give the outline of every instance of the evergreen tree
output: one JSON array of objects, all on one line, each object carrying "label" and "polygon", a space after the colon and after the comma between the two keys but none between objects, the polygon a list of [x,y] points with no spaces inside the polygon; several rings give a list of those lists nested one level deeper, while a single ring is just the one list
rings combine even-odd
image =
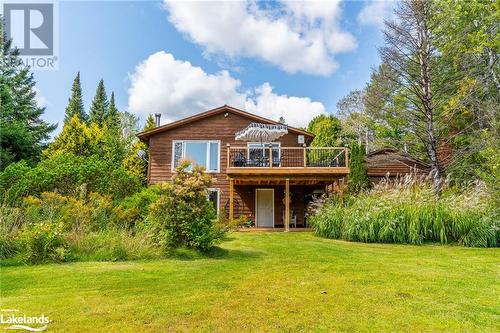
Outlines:
[{"label": "evergreen tree", "polygon": [[115,101],[114,92],[112,92],[107,113],[107,118],[106,120],[109,127],[119,127],[120,117],[119,112],[115,105]]},{"label": "evergreen tree", "polygon": [[97,87],[95,96],[92,102],[91,108],[89,113],[90,121],[102,126],[106,120],[108,111],[109,104],[106,93],[103,79],[101,79]]},{"label": "evergreen tree", "polygon": [[367,168],[365,164],[365,148],[362,146],[354,143],[351,147],[349,157],[349,163],[350,171],[348,177],[348,188],[349,192],[355,194],[360,192],[371,188],[371,183],[370,179],[368,175]]},{"label": "evergreen tree", "polygon": [[75,114],[84,122],[88,122],[88,117],[84,110],[84,106],[82,96],[82,91],[80,81],[80,72],[78,72],[73,82],[71,92],[71,96],[68,101],[68,105],[66,108],[65,113],[64,124],[68,123],[71,118]]},{"label": "evergreen tree", "polygon": [[71,153],[80,156],[88,156],[93,154],[95,146],[98,146],[92,141],[95,141],[90,130],[87,126],[79,117],[76,113],[75,113],[64,126],[62,131],[48,147],[44,152],[44,156],[48,158],[65,153]]},{"label": "evergreen tree", "polygon": [[152,114],[149,114],[146,120],[145,125],[143,129],[143,131],[147,131],[155,128],[156,127],[156,123],[154,118]]},{"label": "evergreen tree", "polygon": [[4,169],[9,164],[23,159],[33,163],[37,161],[49,135],[58,125],[50,124],[40,119],[45,109],[37,104],[34,78],[28,67],[24,65],[19,56],[18,50],[12,47],[12,40],[8,39],[4,30],[3,20],[0,16],[0,124],[0,170]]}]

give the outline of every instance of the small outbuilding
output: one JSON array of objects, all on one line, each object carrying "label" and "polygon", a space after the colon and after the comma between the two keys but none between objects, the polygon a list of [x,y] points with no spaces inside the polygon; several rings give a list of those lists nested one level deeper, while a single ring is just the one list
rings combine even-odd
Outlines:
[{"label": "small outbuilding", "polygon": [[430,166],[429,164],[395,148],[382,148],[369,153],[365,156],[365,160],[368,171],[368,174],[372,182],[376,183],[385,177],[394,178],[399,176],[403,176],[407,174],[414,173],[422,175],[430,173]]}]

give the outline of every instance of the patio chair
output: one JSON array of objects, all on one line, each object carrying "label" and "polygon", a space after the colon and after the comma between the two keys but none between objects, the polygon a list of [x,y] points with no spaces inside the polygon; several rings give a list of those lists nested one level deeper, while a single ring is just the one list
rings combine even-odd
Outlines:
[{"label": "patio chair", "polygon": [[[290,211],[290,217],[289,226],[292,227],[296,228],[297,226],[297,217],[291,209]],[[285,214],[284,209],[282,214],[283,226],[285,223]]]},{"label": "patio chair", "polygon": [[237,152],[239,153],[236,153],[233,159],[233,166],[236,167],[243,167],[247,166],[247,160],[245,156],[242,152]]}]

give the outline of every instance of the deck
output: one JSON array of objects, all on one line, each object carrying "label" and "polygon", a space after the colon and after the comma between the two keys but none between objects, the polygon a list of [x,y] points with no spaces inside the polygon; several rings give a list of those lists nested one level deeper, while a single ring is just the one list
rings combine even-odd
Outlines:
[{"label": "deck", "polygon": [[285,219],[283,228],[267,228],[263,230],[253,229],[240,231],[303,231],[298,228],[290,228],[290,185],[325,185],[332,184],[338,180],[343,179],[349,172],[348,149],[343,147],[281,147],[279,143],[261,144],[250,143],[246,146],[240,147],[227,146],[227,161],[226,172],[229,183],[229,219],[233,221],[234,211],[234,185],[284,185],[284,202],[285,208],[284,213]]},{"label": "deck", "polygon": [[348,149],[341,147],[268,147],[264,145],[262,148],[248,147],[228,147],[227,152],[227,162],[226,173],[229,178],[233,178],[236,184],[283,184],[287,177],[292,184],[301,184],[329,182],[333,179],[338,179],[344,177],[349,173],[348,162]]}]

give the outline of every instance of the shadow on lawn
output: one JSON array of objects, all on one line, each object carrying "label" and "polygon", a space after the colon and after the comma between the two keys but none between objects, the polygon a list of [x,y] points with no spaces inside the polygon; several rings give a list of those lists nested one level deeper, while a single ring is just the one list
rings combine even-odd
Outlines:
[{"label": "shadow on lawn", "polygon": [[218,259],[241,260],[250,260],[255,259],[261,256],[261,253],[257,251],[247,250],[226,249],[216,246],[209,250],[204,252],[191,249],[184,248],[180,248],[172,250],[166,252],[166,257],[170,259],[186,260],[187,261],[191,260],[210,259]]}]

